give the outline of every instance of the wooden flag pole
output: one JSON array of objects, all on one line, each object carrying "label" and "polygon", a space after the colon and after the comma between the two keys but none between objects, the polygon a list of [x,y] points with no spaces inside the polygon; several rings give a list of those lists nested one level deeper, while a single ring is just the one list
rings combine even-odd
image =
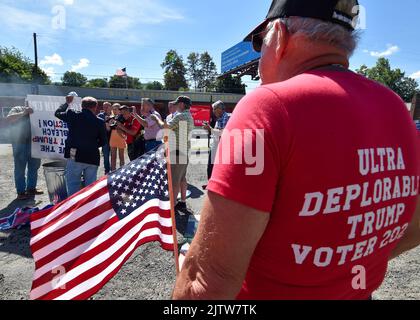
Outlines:
[{"label": "wooden flag pole", "polygon": [[164,139],[166,155],[167,169],[168,180],[168,184],[170,199],[171,213],[172,223],[172,227],[174,246],[174,251],[176,271],[176,275],[178,276],[180,272],[179,261],[178,243],[177,238],[177,233],[175,213],[175,201],[173,193],[172,177],[170,157],[170,152],[168,140],[168,135],[165,135]]}]

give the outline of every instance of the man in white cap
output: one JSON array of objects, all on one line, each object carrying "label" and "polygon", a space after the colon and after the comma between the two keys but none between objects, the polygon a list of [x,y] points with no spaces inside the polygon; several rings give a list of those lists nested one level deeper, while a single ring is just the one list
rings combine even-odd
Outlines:
[{"label": "man in white cap", "polygon": [[77,93],[73,91],[74,92],[70,92],[66,97],[66,103],[69,105],[73,102],[75,97],[78,97],[78,94]]}]

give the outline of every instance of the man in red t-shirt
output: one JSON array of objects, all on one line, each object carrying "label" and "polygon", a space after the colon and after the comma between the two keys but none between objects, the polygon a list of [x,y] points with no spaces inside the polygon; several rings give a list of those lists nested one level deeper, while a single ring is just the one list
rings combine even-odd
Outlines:
[{"label": "man in red t-shirt", "polygon": [[403,101],[389,89],[348,70],[350,57],[356,45],[353,21],[357,0],[316,1],[310,0],[274,0],[265,21],[247,37],[261,54],[259,70],[263,85],[240,101],[224,133],[218,151],[213,175],[208,187],[209,192],[203,207],[200,225],[176,284],[173,297],[181,299],[368,299],[384,280],[389,259],[420,243],[419,214],[413,219],[419,190],[418,147],[415,127]]},{"label": "man in red t-shirt", "polygon": [[128,154],[130,161],[133,161],[143,154],[136,144],[136,137],[139,133],[142,128],[140,122],[132,116],[131,108],[125,105],[120,107],[121,113],[125,120],[124,124],[118,122],[118,128],[125,132],[127,137],[126,139],[127,147]]}]

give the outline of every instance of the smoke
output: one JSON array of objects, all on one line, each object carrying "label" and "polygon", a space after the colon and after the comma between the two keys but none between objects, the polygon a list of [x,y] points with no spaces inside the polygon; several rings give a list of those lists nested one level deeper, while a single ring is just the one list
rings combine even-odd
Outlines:
[{"label": "smoke", "polygon": [[10,126],[7,124],[6,119],[0,119],[0,144],[9,144],[11,143],[10,134]]}]

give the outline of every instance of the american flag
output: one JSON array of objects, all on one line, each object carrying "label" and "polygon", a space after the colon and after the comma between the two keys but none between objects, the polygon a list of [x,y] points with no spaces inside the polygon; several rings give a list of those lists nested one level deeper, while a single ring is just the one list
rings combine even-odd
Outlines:
[{"label": "american flag", "polygon": [[126,77],[127,75],[126,68],[122,68],[124,69],[119,69],[117,70],[115,75],[121,77]]},{"label": "american flag", "polygon": [[46,212],[36,213],[31,217],[31,248],[35,262],[35,271],[30,299],[51,300],[83,300],[89,298],[100,290],[120,269],[140,245],[158,240],[164,250],[174,251],[174,244],[168,185],[167,166],[163,148],[145,155],[83,190]]}]

